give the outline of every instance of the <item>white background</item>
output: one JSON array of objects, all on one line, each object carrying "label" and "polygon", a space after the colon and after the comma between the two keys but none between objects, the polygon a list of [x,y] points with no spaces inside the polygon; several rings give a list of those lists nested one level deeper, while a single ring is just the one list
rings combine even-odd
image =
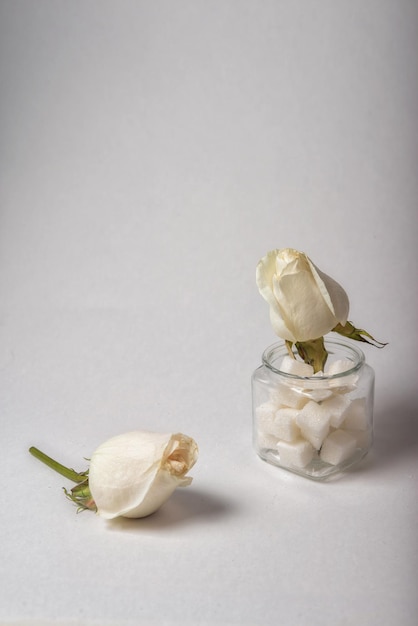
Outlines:
[{"label": "white background", "polygon": [[[0,287],[1,490],[0,623],[109,625],[412,626],[417,620],[417,320],[418,4],[412,0],[273,0],[71,0],[2,0],[0,7],[1,166]],[[339,480],[319,485],[265,464],[252,451],[250,377],[265,347],[275,341],[266,306],[254,282],[255,264],[270,248],[300,248],[347,289],[351,302],[350,320],[390,344],[383,350],[365,346],[366,359],[376,370],[375,446],[365,461]],[[70,484],[27,454],[32,444],[79,470],[87,467],[84,459],[107,437],[134,429],[184,432],[196,438],[201,451],[192,486],[179,492],[152,518],[108,523],[88,511],[78,515],[60,488]]]}]

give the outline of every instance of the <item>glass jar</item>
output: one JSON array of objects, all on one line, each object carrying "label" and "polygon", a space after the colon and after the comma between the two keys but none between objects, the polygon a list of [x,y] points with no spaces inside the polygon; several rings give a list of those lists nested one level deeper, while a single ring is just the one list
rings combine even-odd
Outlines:
[{"label": "glass jar", "polygon": [[365,361],[364,353],[354,345],[345,341],[324,339],[328,354],[324,372],[313,374],[313,369],[298,358],[296,351],[291,358],[284,342],[276,343],[265,350],[262,356],[262,365],[255,370],[252,379],[253,409],[253,430],[254,446],[259,456],[269,463],[314,480],[323,480],[342,471],[360,461],[368,452],[372,443],[372,426],[374,383],[374,371]]}]

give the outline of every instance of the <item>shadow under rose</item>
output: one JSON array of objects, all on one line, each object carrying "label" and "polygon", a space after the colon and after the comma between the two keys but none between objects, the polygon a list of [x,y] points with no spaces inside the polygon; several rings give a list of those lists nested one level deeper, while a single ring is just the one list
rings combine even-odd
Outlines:
[{"label": "shadow under rose", "polygon": [[142,532],[149,530],[156,531],[162,530],[180,525],[193,524],[201,520],[207,523],[232,514],[236,507],[230,500],[227,501],[211,493],[190,489],[177,489],[166,503],[152,515],[142,518],[133,519],[120,517],[108,522],[108,528],[115,531]]}]

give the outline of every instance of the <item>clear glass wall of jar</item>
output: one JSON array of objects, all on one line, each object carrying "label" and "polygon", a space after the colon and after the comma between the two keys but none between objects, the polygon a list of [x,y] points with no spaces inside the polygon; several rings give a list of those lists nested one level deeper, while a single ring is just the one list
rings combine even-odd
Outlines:
[{"label": "clear glass wall of jar", "polygon": [[364,353],[351,343],[337,340],[324,340],[329,355],[323,372],[313,374],[312,368],[301,361],[295,352],[293,359],[289,354],[284,342],[274,344],[264,351],[261,366],[255,370],[252,379],[253,407],[253,430],[254,446],[259,456],[269,463],[312,479],[323,480],[344,470],[361,460],[368,452],[372,443],[372,430],[374,379],[374,371],[365,361]]}]

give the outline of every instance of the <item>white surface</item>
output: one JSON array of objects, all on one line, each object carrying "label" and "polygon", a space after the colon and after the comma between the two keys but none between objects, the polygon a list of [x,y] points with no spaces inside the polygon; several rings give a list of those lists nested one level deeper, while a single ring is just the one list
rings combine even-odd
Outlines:
[{"label": "white surface", "polygon": [[[2,481],[0,623],[110,625],[350,625],[408,626],[416,623],[417,516],[417,301],[416,278],[418,4],[407,0],[343,1],[95,1],[2,0],[0,7],[1,160],[0,304],[1,438]],[[319,485],[271,467],[257,458],[251,448],[250,376],[264,348],[275,341],[268,319],[268,308],[254,285],[255,264],[268,249],[290,246],[306,251],[317,265],[344,285],[351,299],[351,320],[390,344],[383,350],[364,350],[377,375],[374,452],[355,470],[336,482]],[[135,428],[183,431],[199,441],[200,455],[191,487],[178,491],[160,512],[145,520],[108,523],[88,512],[78,515],[60,490],[67,483],[27,454],[31,443],[80,470],[96,446],[109,436]]]}]

